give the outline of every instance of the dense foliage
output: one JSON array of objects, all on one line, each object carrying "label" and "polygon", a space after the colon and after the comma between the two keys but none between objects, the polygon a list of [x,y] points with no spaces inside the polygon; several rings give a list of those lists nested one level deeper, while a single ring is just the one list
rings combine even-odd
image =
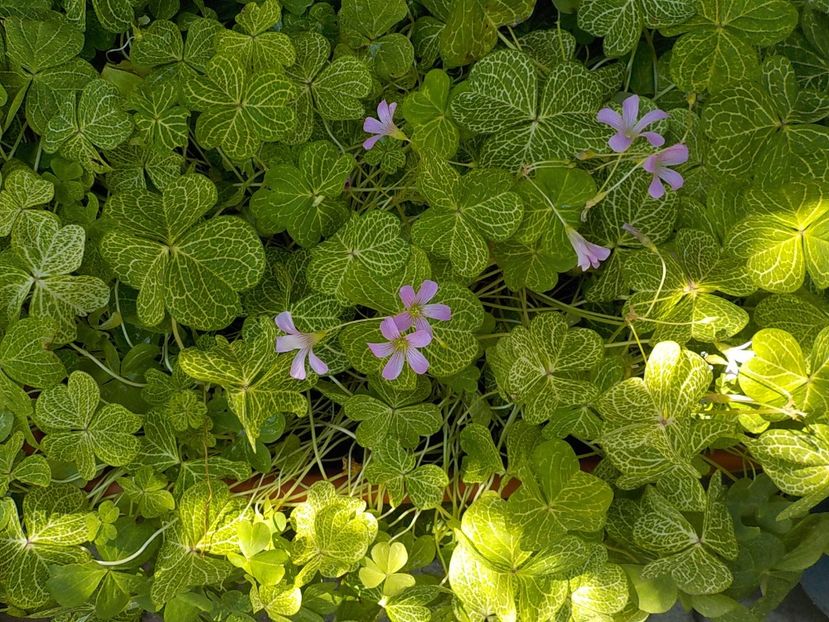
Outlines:
[{"label": "dense foliage", "polygon": [[2,0],[0,255],[0,599],[12,614],[72,621],[136,621],[148,610],[170,621],[362,621],[638,622],[678,602],[720,622],[760,621],[829,547],[829,517],[814,510],[829,494],[829,5],[818,0],[266,0]]}]

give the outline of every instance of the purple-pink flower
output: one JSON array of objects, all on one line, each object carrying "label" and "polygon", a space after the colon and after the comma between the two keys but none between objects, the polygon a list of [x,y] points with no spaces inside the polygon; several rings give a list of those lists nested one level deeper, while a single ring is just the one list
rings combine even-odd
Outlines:
[{"label": "purple-pink flower", "polygon": [[306,359],[310,362],[311,368],[318,374],[328,373],[328,366],[314,353],[312,348],[320,341],[321,335],[317,333],[301,333],[295,326],[292,319],[291,313],[286,311],[276,316],[275,321],[277,325],[286,335],[277,337],[276,342],[276,353],[283,353],[298,350],[291,367],[290,375],[297,380],[304,380],[306,376]]},{"label": "purple-pink flower", "polygon": [[380,323],[380,332],[389,341],[382,343],[369,343],[368,347],[377,358],[389,358],[381,373],[386,380],[395,380],[403,370],[404,363],[408,363],[412,370],[417,374],[425,374],[430,364],[419,349],[427,346],[431,343],[432,335],[430,331],[416,330],[403,336],[393,317],[387,317]]},{"label": "purple-pink flower", "polygon": [[636,94],[625,99],[622,105],[622,115],[610,108],[604,108],[598,112],[597,120],[616,130],[616,134],[607,142],[614,152],[620,153],[626,151],[639,136],[643,137],[654,147],[661,147],[665,141],[661,135],[652,131],[643,131],[648,126],[660,120],[668,118],[668,113],[658,109],[648,112],[640,119],[638,119],[640,99]]},{"label": "purple-pink flower", "polygon": [[684,181],[681,175],[667,167],[685,163],[689,157],[689,152],[686,145],[679,143],[665,149],[647,158],[642,165],[645,171],[652,174],[652,180],[648,190],[651,197],[658,199],[664,196],[666,191],[662,181],[667,182],[673,190],[677,190],[683,186]]},{"label": "purple-pink flower", "polygon": [[572,246],[577,255],[578,265],[583,272],[591,268],[598,268],[601,262],[607,259],[610,254],[610,250],[599,245],[588,242],[585,238],[574,229],[568,226],[565,231]]},{"label": "purple-pink flower", "polygon": [[406,285],[400,288],[399,295],[405,310],[394,316],[394,320],[399,330],[404,331],[414,325],[417,330],[432,332],[428,319],[447,321],[451,319],[451,308],[445,304],[428,304],[436,294],[438,290],[438,284],[431,280],[424,280],[421,285],[419,291],[415,292],[414,288],[410,285]]},{"label": "purple-pink flower", "polygon": [[394,124],[393,117],[397,107],[397,103],[388,104],[385,99],[378,104],[377,111],[378,118],[367,117],[364,121],[363,129],[366,133],[375,134],[364,141],[363,146],[366,150],[370,150],[382,137],[387,136],[399,139],[406,139],[405,134]]}]

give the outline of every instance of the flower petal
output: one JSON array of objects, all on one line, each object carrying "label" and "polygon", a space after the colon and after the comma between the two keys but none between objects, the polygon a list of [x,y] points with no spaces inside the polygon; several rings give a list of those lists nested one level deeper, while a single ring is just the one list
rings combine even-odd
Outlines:
[{"label": "flower petal", "polygon": [[597,115],[597,121],[605,124],[618,131],[623,131],[624,129],[622,118],[619,113],[610,108],[602,108]]},{"label": "flower petal", "polygon": [[392,102],[394,103],[388,104],[389,119],[389,122],[392,122],[397,108],[397,102]]},{"label": "flower petal", "polygon": [[635,125],[637,120],[639,109],[639,99],[638,95],[632,95],[624,100],[622,104],[622,118],[625,128],[632,129]]},{"label": "flower petal", "polygon": [[407,330],[411,327],[414,322],[414,319],[408,311],[404,311],[399,313],[393,317],[395,323],[400,332]]},{"label": "flower petal", "polygon": [[631,145],[634,139],[622,132],[618,132],[609,139],[608,144],[613,151],[617,153],[625,152]]},{"label": "flower petal", "polygon": [[416,331],[423,331],[427,332],[431,334],[432,330],[431,326],[426,318],[421,316],[422,317],[418,317],[414,324]]},{"label": "flower petal", "polygon": [[383,125],[388,125],[391,120],[391,115],[389,111],[389,106],[386,100],[382,100],[378,103],[377,110],[378,118]]},{"label": "flower petal", "polygon": [[594,268],[598,267],[601,262],[605,260],[609,257],[611,251],[607,248],[593,243],[588,243],[589,251],[592,258],[591,264],[592,264]]},{"label": "flower petal", "polygon": [[417,298],[414,288],[410,285],[405,285],[400,288],[399,293],[400,300],[407,309],[414,305]]},{"label": "flower petal", "polygon": [[367,344],[370,350],[375,357],[380,358],[384,358],[392,354],[394,350],[393,344],[387,342],[383,343],[369,343]]},{"label": "flower petal", "polygon": [[286,311],[276,315],[275,322],[279,329],[288,334],[298,334],[299,332],[296,328],[293,322],[291,312]]},{"label": "flower petal", "polygon": [[650,196],[655,199],[661,199],[665,194],[665,189],[663,185],[658,176],[654,175],[648,190]]},{"label": "flower petal", "polygon": [[367,117],[364,121],[363,128],[364,131],[373,134],[386,134],[386,126],[377,119],[371,117]]},{"label": "flower petal", "polygon": [[409,365],[415,373],[420,375],[426,373],[429,367],[429,362],[419,350],[412,348],[406,352],[406,358]]},{"label": "flower petal", "polygon": [[388,380],[394,380],[399,376],[403,369],[405,357],[402,352],[396,351],[387,362],[382,372],[383,377]]},{"label": "flower petal", "polygon": [[668,118],[668,114],[664,111],[657,109],[649,112],[642,116],[642,118],[638,121],[634,127],[635,133],[641,133],[641,131],[650,125],[658,121],[663,120]]},{"label": "flower petal", "polygon": [[664,165],[676,165],[685,163],[689,157],[689,152],[687,146],[681,143],[679,143],[665,149],[658,155],[660,162]]},{"label": "flower petal", "polygon": [[429,280],[424,280],[421,285],[416,297],[416,302],[419,304],[424,304],[429,302],[436,294],[438,290],[438,285],[435,281]]},{"label": "flower petal", "polygon": [[432,340],[432,335],[430,331],[417,330],[405,336],[410,347],[419,348],[428,346]]},{"label": "flower petal", "polygon": [[276,340],[276,353],[283,353],[304,348],[308,346],[306,336],[299,334],[293,335],[279,336]]},{"label": "flower petal", "polygon": [[298,351],[294,358],[291,366],[290,375],[297,380],[304,380],[306,377],[305,361],[309,352],[309,348],[303,348]]},{"label": "flower petal", "polygon": [[665,138],[656,132],[648,131],[640,133],[640,136],[644,137],[648,141],[651,146],[656,147],[661,147],[665,142]]},{"label": "flower petal", "polygon": [[395,322],[393,317],[387,317],[380,323],[380,331],[383,336],[390,341],[398,338],[402,335]]},{"label": "flower petal", "polygon": [[308,356],[310,365],[313,370],[318,374],[322,375],[327,373],[329,369],[328,365],[317,356],[313,351],[314,350],[309,350]]},{"label": "flower petal", "polygon": [[363,146],[365,150],[371,150],[376,143],[382,138],[382,135],[376,135],[367,139],[363,142]]},{"label": "flower petal", "polygon": [[673,190],[677,190],[683,186],[684,182],[682,175],[677,172],[670,169],[664,169],[659,172],[659,177],[670,185]]},{"label": "flower petal", "polygon": [[451,318],[451,308],[445,304],[429,304],[422,307],[422,314],[426,317],[443,321],[449,321]]},{"label": "flower petal", "polygon": [[642,166],[644,170],[652,174],[654,174],[660,165],[658,158],[658,154],[653,154],[655,155],[648,156],[643,163]]}]

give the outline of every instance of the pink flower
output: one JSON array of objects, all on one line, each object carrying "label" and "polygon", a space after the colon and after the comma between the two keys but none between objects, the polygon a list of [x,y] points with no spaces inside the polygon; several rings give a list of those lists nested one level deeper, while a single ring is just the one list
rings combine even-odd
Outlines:
[{"label": "pink flower", "polygon": [[573,228],[568,226],[565,231],[572,246],[577,255],[578,261],[578,265],[583,272],[591,268],[598,268],[601,262],[607,259],[610,254],[610,250],[604,247],[589,242]]},{"label": "pink flower", "polygon": [[427,304],[436,294],[438,290],[438,284],[431,280],[424,280],[417,294],[411,285],[406,285],[400,288],[399,295],[405,310],[394,316],[394,320],[399,330],[404,331],[414,325],[418,331],[424,331],[431,332],[431,327],[427,318],[443,321],[451,320],[451,308],[445,304]]},{"label": "pink flower", "polygon": [[388,136],[399,139],[406,139],[405,134],[394,124],[393,117],[398,103],[387,104],[386,100],[382,100],[378,105],[377,110],[378,119],[367,117],[364,121],[363,129],[366,133],[375,134],[364,141],[363,146],[366,150],[370,150],[383,136]]},{"label": "pink flower", "polygon": [[400,375],[406,361],[416,374],[425,374],[430,365],[419,349],[427,346],[431,343],[432,335],[430,331],[418,330],[403,336],[393,317],[387,317],[380,323],[380,330],[382,334],[388,341],[383,343],[369,343],[368,346],[372,353],[378,358],[390,357],[381,374],[386,380],[394,380]]},{"label": "pink flower", "polygon": [[668,114],[661,110],[654,110],[647,113],[637,122],[639,110],[639,98],[636,94],[624,100],[621,115],[609,107],[600,110],[597,116],[598,121],[608,125],[618,132],[607,142],[613,151],[619,153],[626,151],[637,137],[642,136],[654,147],[661,147],[665,141],[661,135],[652,131],[642,131],[648,126],[655,122],[668,118]]},{"label": "pink flower", "polygon": [[680,174],[667,167],[684,163],[689,159],[689,152],[687,146],[681,143],[676,144],[648,157],[642,164],[645,171],[650,172],[653,176],[648,192],[652,198],[658,199],[664,196],[666,191],[662,181],[667,182],[673,190],[677,190],[683,186],[684,180]]},{"label": "pink flower", "polygon": [[297,380],[304,380],[306,376],[305,361],[309,360],[311,367],[317,374],[324,374],[328,372],[328,366],[311,350],[320,340],[322,336],[318,333],[303,333],[297,330],[293,322],[291,313],[286,311],[276,316],[275,321],[277,325],[286,335],[277,337],[276,342],[276,353],[283,353],[298,350],[291,367],[290,375]]}]

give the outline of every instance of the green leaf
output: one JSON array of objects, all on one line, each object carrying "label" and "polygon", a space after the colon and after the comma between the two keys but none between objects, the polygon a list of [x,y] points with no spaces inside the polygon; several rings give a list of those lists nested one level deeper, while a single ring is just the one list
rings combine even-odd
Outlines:
[{"label": "green leaf", "polygon": [[586,377],[586,372],[599,363],[603,356],[603,346],[599,335],[589,329],[579,328],[569,329],[563,317],[555,312],[536,315],[528,329],[518,326],[504,339],[505,345],[513,351],[506,364],[508,371],[499,383],[502,389],[512,396],[516,403],[522,406],[524,419],[530,423],[540,423],[552,417],[559,407],[588,403],[597,396],[598,390]]},{"label": "green leaf", "polygon": [[446,473],[437,465],[429,464],[416,467],[415,457],[395,441],[390,439],[379,446],[373,453],[373,460],[366,468],[366,476],[369,482],[386,486],[392,506],[399,505],[403,500],[407,490],[414,506],[421,510],[432,509],[443,503],[445,489],[449,482]]},{"label": "green leaf", "polygon": [[609,485],[595,476],[581,471],[578,459],[572,449],[565,441],[549,440],[538,444],[533,451],[531,459],[532,478],[523,478],[521,487],[509,498],[509,509],[524,528],[524,537],[531,548],[542,548],[548,544],[551,537],[556,537],[570,531],[598,531],[603,528],[606,514],[613,497],[612,491]]},{"label": "green leaf", "polygon": [[522,219],[523,207],[520,197],[511,191],[513,179],[506,172],[493,169],[477,169],[461,177],[447,162],[435,159],[425,159],[417,179],[419,188],[431,207],[419,217],[412,228],[413,242],[428,252],[450,260],[457,273],[462,276],[473,277],[480,273],[489,262],[487,240],[506,241],[517,229]]},{"label": "green leaf", "polygon": [[52,320],[28,318],[19,321],[9,328],[0,342],[0,367],[6,375],[18,383],[38,388],[47,388],[60,382],[67,374],[59,358],[46,347],[54,338],[56,328]]},{"label": "green leaf", "polygon": [[294,63],[296,59],[295,51],[287,34],[273,30],[281,18],[281,6],[277,0],[266,0],[261,3],[249,3],[235,16],[236,26],[233,30],[221,30],[218,37],[218,53],[230,58],[241,60],[242,64],[254,71],[262,69],[281,69]]},{"label": "green leaf", "polygon": [[670,68],[671,76],[678,87],[686,91],[720,90],[738,81],[757,78],[759,71],[757,47],[766,47],[785,39],[797,23],[797,12],[794,6],[784,0],[765,0],[758,2],[751,0],[697,0],[696,15],[678,26],[661,29],[666,36],[682,35],[672,49]]},{"label": "green leaf", "polygon": [[462,478],[465,483],[477,483],[484,482],[496,473],[503,473],[504,469],[501,456],[492,439],[491,433],[486,426],[476,423],[471,423],[464,427],[460,436],[460,444],[464,454],[462,466]]},{"label": "green leaf", "polygon": [[683,23],[695,13],[695,0],[673,0],[669,2],[661,2],[654,0],[586,0],[579,5],[578,18],[579,27],[595,35],[603,37],[603,48],[606,55],[612,57],[622,56],[632,51],[639,41],[643,28],[666,26]]},{"label": "green leaf", "polygon": [[166,310],[177,321],[201,330],[219,329],[227,325],[242,312],[238,292],[252,287],[260,280],[264,266],[264,254],[260,241],[250,225],[233,216],[219,216],[203,222],[200,218],[216,203],[217,195],[213,182],[199,175],[188,174],[169,184],[162,195],[141,190],[113,195],[106,205],[106,213],[116,225],[101,241],[101,251],[104,258],[121,280],[140,291],[137,303],[139,319],[147,325],[155,325],[163,321]]},{"label": "green leaf", "polygon": [[829,164],[829,130],[804,114],[813,114],[815,104],[808,101],[809,91],[799,89],[791,63],[783,57],[775,56],[766,60],[762,69],[762,81],[742,82],[721,90],[704,109],[702,117],[702,129],[711,141],[711,150],[707,164],[712,173],[742,178],[753,176],[757,181],[775,183],[811,177],[827,181],[826,169]]},{"label": "green leaf", "polygon": [[746,395],[759,403],[799,410],[809,414],[819,415],[829,409],[829,328],[822,329],[815,339],[808,357],[804,356],[801,347],[791,334],[779,329],[771,328],[757,331],[752,340],[753,357],[741,366],[738,379],[741,388]]},{"label": "green leaf", "polygon": [[420,89],[412,92],[404,99],[402,115],[412,128],[411,140],[414,147],[424,153],[433,152],[437,157],[447,159],[455,154],[459,145],[459,131],[449,114],[449,103],[451,79],[444,71],[436,69],[427,73]]},{"label": "green leaf", "polygon": [[409,245],[400,237],[401,226],[399,220],[389,212],[371,211],[363,215],[351,217],[334,236],[313,249],[307,275],[310,285],[319,292],[335,296],[339,301],[348,302],[347,293],[363,272],[382,277],[393,273],[404,265],[410,253]]},{"label": "green leaf", "polygon": [[295,87],[282,73],[272,70],[263,70],[248,75],[239,59],[218,55],[209,62],[205,70],[206,76],[194,76],[184,84],[186,97],[191,107],[201,112],[196,125],[196,138],[202,146],[209,148],[220,147],[233,160],[243,160],[256,154],[262,141],[278,140],[292,132],[296,123],[296,116],[289,104],[297,95]]},{"label": "green leaf", "polygon": [[790,183],[767,189],[753,188],[744,194],[744,203],[752,215],[739,222],[730,232],[728,246],[737,256],[747,260],[746,267],[756,285],[775,293],[788,293],[796,291],[803,283],[807,272],[817,287],[824,288],[829,286],[829,220],[825,217],[829,209],[829,202],[824,199],[827,191],[822,184],[804,181]]},{"label": "green leaf", "polygon": [[99,407],[100,393],[95,380],[85,372],[76,371],[69,375],[68,385],[58,385],[43,391],[37,401],[35,416],[35,421],[40,429],[46,433],[42,443],[44,453],[59,461],[75,463],[81,476],[87,480],[94,478],[96,457],[106,464],[117,466],[128,464],[138,453],[140,441],[133,435],[141,426],[141,419],[119,404],[109,404]]},{"label": "green leaf", "polygon": [[154,518],[162,515],[175,508],[175,501],[171,493],[166,490],[167,480],[162,476],[155,473],[151,467],[142,467],[136,471],[134,477],[120,479],[119,483],[130,502],[136,504],[140,515],[146,518]]},{"label": "green leaf", "polygon": [[83,33],[62,20],[51,20],[37,21],[15,16],[11,16],[4,20],[4,28],[6,35],[6,51],[9,59],[32,74],[36,74],[45,69],[58,66],[70,60],[81,52],[84,41]]},{"label": "green leaf", "polygon": [[820,299],[794,295],[772,295],[763,299],[754,310],[753,319],[760,328],[774,328],[783,330],[791,334],[803,346],[807,346],[812,343],[820,331],[829,325],[829,311],[822,304]]},{"label": "green leaf", "polygon": [[[23,432],[17,431],[0,447],[0,493],[5,495],[10,484],[14,481],[44,487],[51,483],[51,468],[43,456],[36,454],[28,456],[24,456],[22,451],[24,443]],[[0,523],[4,519],[0,518]]]},{"label": "green leaf", "polygon": [[229,408],[239,419],[250,443],[254,447],[264,421],[273,414],[290,412],[303,417],[309,406],[301,391],[308,387],[307,383],[294,380],[288,374],[294,354],[277,355],[274,349],[276,329],[272,322],[263,320],[253,326],[245,338],[229,343],[224,337],[216,335],[215,345],[205,351],[193,348],[184,350],[179,357],[179,363],[186,374],[201,382],[220,385],[226,390]]},{"label": "green leaf", "polygon": [[65,607],[77,607],[89,601],[108,571],[106,568],[94,562],[88,562],[81,564],[71,564],[64,566],[52,567],[51,576],[47,582],[47,588],[58,603]]},{"label": "green leaf", "polygon": [[408,13],[405,0],[344,0],[339,15],[340,25],[348,40],[359,45],[364,41],[373,41],[391,29],[395,24],[403,19]]},{"label": "green leaf", "polygon": [[97,149],[113,149],[126,140],[132,132],[132,122],[129,114],[125,112],[123,99],[115,85],[101,79],[89,81],[84,87],[78,99],[73,94],[70,99],[62,101],[59,113],[50,120],[43,137],[43,148],[46,153],[58,153],[65,158],[78,161],[87,168],[97,172],[106,171],[106,166]]},{"label": "green leaf", "polygon": [[13,169],[4,179],[3,189],[0,193],[0,237],[9,235],[17,219],[27,216],[25,211],[42,205],[51,201],[54,196],[54,185],[27,168],[22,167]]},{"label": "green leaf", "polygon": [[178,105],[178,96],[175,86],[164,82],[148,85],[134,91],[129,102],[131,108],[135,110],[133,118],[136,129],[146,143],[152,146],[170,150],[180,147],[185,147],[188,142],[188,133],[187,120],[190,112],[182,106]]},{"label": "green leaf", "polygon": [[49,602],[50,597],[47,586],[50,565],[82,564],[90,559],[89,551],[77,545],[90,541],[98,530],[99,522],[95,514],[86,510],[87,502],[85,494],[79,489],[68,484],[55,483],[48,487],[30,491],[23,500],[24,531],[18,519],[16,509],[9,498],[7,506],[8,521],[0,531],[0,584],[4,589],[6,602],[18,608],[33,609],[42,607]]},{"label": "green leaf", "polygon": [[305,247],[313,246],[323,237],[329,237],[348,219],[349,211],[345,202],[340,199],[345,183],[356,163],[352,156],[338,153],[334,145],[326,140],[305,144],[300,151],[298,166],[284,165],[274,167],[268,170],[265,179],[267,187],[257,191],[250,204],[259,230],[268,234],[286,230],[296,242]]},{"label": "green leaf", "polygon": [[109,300],[109,287],[98,278],[86,275],[74,276],[69,273],[79,270],[84,251],[85,233],[80,225],[60,226],[57,219],[49,212],[34,212],[18,220],[12,236],[13,261],[4,265],[3,273],[0,277],[0,305],[5,311],[5,321],[13,322],[19,317],[25,300],[30,296],[29,318],[51,318],[56,322],[57,331],[53,339],[55,343],[67,343],[76,337],[76,316],[82,317],[105,306]]},{"label": "green leaf", "polygon": [[120,33],[128,31],[131,27],[134,16],[134,12],[132,4],[129,0],[92,0],[92,4],[96,15],[100,23],[107,31],[115,33]]},{"label": "green leaf", "polygon": [[451,101],[451,113],[460,125],[474,132],[490,135],[483,144],[480,159],[482,166],[499,166],[515,170],[552,160],[569,160],[579,152],[591,149],[600,150],[605,143],[604,132],[594,120],[602,98],[600,86],[595,76],[579,63],[568,61],[552,67],[546,80],[540,85],[536,68],[529,57],[516,51],[499,51],[486,57],[474,66],[463,89]]}]

